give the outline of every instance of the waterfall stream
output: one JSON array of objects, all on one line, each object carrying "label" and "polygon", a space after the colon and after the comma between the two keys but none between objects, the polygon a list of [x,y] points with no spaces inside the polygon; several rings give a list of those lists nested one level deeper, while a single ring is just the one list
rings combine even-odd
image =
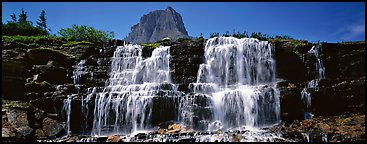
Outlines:
[{"label": "waterfall stream", "polygon": [[[199,97],[203,97],[207,98],[207,104],[213,116],[204,118],[200,118],[200,112],[196,111],[187,112],[182,115],[182,120],[186,120],[187,125],[195,126],[192,116],[199,116],[199,127],[205,127],[208,131],[223,130],[244,126],[247,127],[259,127],[278,123],[280,120],[280,114],[279,93],[275,86],[275,61],[273,58],[274,52],[274,48],[272,44],[266,41],[262,41],[252,38],[245,38],[239,39],[231,37],[215,37],[208,40],[205,47],[205,63],[200,65],[197,78],[197,82],[190,84],[189,89]],[[187,102],[187,105],[182,105],[182,109],[190,109],[187,107],[194,107],[199,104],[193,102]]]},{"label": "waterfall stream", "polygon": [[165,46],[161,46],[153,50],[151,57],[143,59],[142,54],[142,46],[129,44],[124,46],[118,46],[113,55],[110,76],[106,86],[102,92],[98,93],[95,102],[93,126],[92,135],[106,135],[112,133],[116,134],[129,133],[140,130],[143,130],[151,128],[152,119],[153,103],[155,97],[158,96],[158,92],[166,92],[165,95],[170,96],[170,91],[176,91],[176,86],[170,83],[169,66],[169,47]]},{"label": "waterfall stream", "polygon": [[318,83],[320,79],[324,79],[325,77],[325,68],[323,62],[321,58],[322,50],[322,45],[320,44],[316,44],[318,45],[315,45],[309,50],[307,54],[316,58],[315,67],[315,79],[312,80],[308,82],[301,92],[301,99],[305,105],[306,109],[305,107],[304,119],[311,119],[313,116],[311,106],[311,93],[315,91],[318,91],[319,89]]}]

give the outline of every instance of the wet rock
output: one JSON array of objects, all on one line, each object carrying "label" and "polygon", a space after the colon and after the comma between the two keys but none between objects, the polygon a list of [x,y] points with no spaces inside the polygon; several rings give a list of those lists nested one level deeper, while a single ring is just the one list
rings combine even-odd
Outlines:
[{"label": "wet rock", "polygon": [[60,123],[57,122],[57,121],[47,117],[43,119],[43,130],[46,136],[51,137],[55,136],[61,132],[62,132],[63,129]]},{"label": "wet rock", "polygon": [[168,131],[166,132],[171,133],[177,133],[181,131],[182,129],[183,131],[183,128],[181,124],[173,124],[168,126]]},{"label": "wet rock", "polygon": [[20,133],[22,136],[26,137],[28,137],[32,136],[34,131],[31,127],[27,126],[22,126],[24,127],[19,127],[15,128],[19,134]]},{"label": "wet rock", "polygon": [[138,139],[146,139],[147,138],[147,134],[145,133],[139,133],[134,136],[135,137]]},{"label": "wet rock", "polygon": [[231,142],[240,142],[241,139],[239,135],[235,134],[232,134],[232,137]]},{"label": "wet rock", "polygon": [[37,139],[41,139],[46,138],[46,136],[43,130],[41,129],[36,129],[35,131],[35,135]]},{"label": "wet rock", "polygon": [[2,137],[15,137],[16,135],[16,131],[12,131],[11,128],[4,128],[3,126],[2,131]]},{"label": "wet rock", "polygon": [[109,135],[107,138],[106,142],[121,142],[122,140],[123,139],[119,137],[121,136],[115,135]]},{"label": "wet rock", "polygon": [[8,121],[14,128],[25,127],[29,127],[28,119],[27,115],[27,111],[15,109],[11,109],[6,112],[8,120]]}]

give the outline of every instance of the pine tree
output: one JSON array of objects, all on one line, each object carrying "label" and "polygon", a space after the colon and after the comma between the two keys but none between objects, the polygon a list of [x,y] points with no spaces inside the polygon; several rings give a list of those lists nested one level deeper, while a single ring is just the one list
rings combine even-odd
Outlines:
[{"label": "pine tree", "polygon": [[23,8],[22,11],[20,15],[19,16],[18,22],[21,24],[26,24],[27,22],[27,12],[23,11],[25,10]]},{"label": "pine tree", "polygon": [[12,19],[12,22],[16,23],[17,22],[16,15],[13,13],[14,14],[10,15]]},{"label": "pine tree", "polygon": [[51,29],[47,29],[47,25],[46,20],[47,20],[45,16],[46,14],[44,10],[42,10],[42,11],[37,22],[35,23],[37,23],[37,27],[38,27],[45,31],[46,33],[48,30],[51,31],[49,30]]}]

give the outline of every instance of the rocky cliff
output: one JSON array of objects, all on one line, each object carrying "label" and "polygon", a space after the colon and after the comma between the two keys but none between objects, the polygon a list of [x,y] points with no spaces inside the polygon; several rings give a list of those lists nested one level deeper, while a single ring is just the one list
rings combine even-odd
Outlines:
[{"label": "rocky cliff", "polygon": [[175,39],[183,37],[188,37],[188,34],[185,28],[181,15],[175,11],[172,7],[169,7],[164,10],[157,10],[143,16],[141,18],[138,24],[132,26],[131,31],[125,39],[127,41],[135,43],[140,43],[155,42],[164,38],[166,38]]},{"label": "rocky cliff", "polygon": [[[96,95],[91,95],[91,100],[88,104],[89,111],[83,113],[86,95],[92,94],[93,87],[102,90],[108,77],[112,56],[117,46],[122,45],[123,41],[116,40],[111,42],[105,47],[81,45],[70,47],[33,48],[26,50],[19,48],[2,49],[3,61],[3,99],[20,101],[16,102],[3,101],[3,131],[2,137],[9,141],[20,140],[30,140],[46,138],[53,138],[64,134],[68,131],[64,127],[66,118],[62,111],[64,105],[69,95],[77,94],[70,105],[72,109],[70,130],[74,133],[81,133],[85,130],[90,130],[93,117],[94,99]],[[338,116],[347,113],[364,114],[365,102],[365,68],[364,64],[365,58],[365,42],[360,43],[322,43],[322,59],[326,68],[325,73],[326,77],[318,80],[319,90],[311,92],[312,107],[311,111],[314,117]],[[307,43],[301,46],[294,46],[290,40],[273,41],[275,48],[275,56],[278,81],[277,86],[280,92],[280,99],[282,124],[279,129],[287,130],[284,135],[295,129],[288,129],[295,126],[297,122],[304,119],[304,104],[301,98],[301,92],[308,82],[314,80],[316,74],[315,65],[316,57],[307,55],[307,51],[311,50],[312,44]],[[172,43],[170,53],[170,71],[173,83],[178,85],[178,90],[184,93],[190,93],[187,88],[189,83],[195,82],[199,65],[204,61],[204,42],[185,41],[178,43]],[[155,107],[169,111],[176,108],[177,103],[173,103],[168,99],[157,94]],[[153,110],[154,125],[160,125],[173,120],[177,117],[175,112],[167,115],[163,115]],[[205,101],[195,96],[196,109],[205,113]],[[144,47],[143,52],[143,57],[151,57],[153,48]],[[73,77],[78,72],[78,88],[73,83]],[[352,116],[359,120],[353,126],[358,126],[363,123],[358,116]],[[321,119],[315,118],[302,123],[312,123]],[[315,141],[321,141],[320,135],[315,135]],[[318,130],[319,133],[333,133],[329,131]],[[352,122],[344,122],[340,125],[348,125]],[[79,64],[83,64],[83,68],[78,70]],[[309,131],[310,127],[305,127],[305,132]],[[331,127],[330,120],[326,122]],[[358,141],[362,141],[358,134]],[[340,135],[340,131],[334,135]]]}]

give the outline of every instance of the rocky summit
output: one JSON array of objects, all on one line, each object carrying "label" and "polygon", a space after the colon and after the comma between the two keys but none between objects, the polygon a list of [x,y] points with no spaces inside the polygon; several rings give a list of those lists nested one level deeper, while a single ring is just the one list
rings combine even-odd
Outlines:
[{"label": "rocky summit", "polygon": [[188,34],[185,28],[181,15],[175,11],[172,7],[168,7],[164,10],[159,10],[153,11],[145,15],[140,19],[139,23],[133,26],[132,25],[131,31],[125,39],[127,41],[135,43],[139,43],[156,42],[156,41],[161,40],[165,38],[176,39],[183,37],[188,37]]}]

